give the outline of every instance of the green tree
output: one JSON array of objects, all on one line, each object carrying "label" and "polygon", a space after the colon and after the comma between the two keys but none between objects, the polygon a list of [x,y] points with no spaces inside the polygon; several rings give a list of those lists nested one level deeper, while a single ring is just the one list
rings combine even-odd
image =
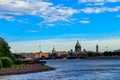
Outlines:
[{"label": "green tree", "polygon": [[0,59],[0,70],[2,67],[2,61]]},{"label": "green tree", "polygon": [[22,60],[18,59],[17,58],[14,62],[15,65],[19,65],[23,64]]},{"label": "green tree", "polygon": [[9,45],[8,44],[4,39],[0,37],[0,57],[7,57],[12,58],[12,56]]},{"label": "green tree", "polygon": [[2,62],[2,67],[4,68],[8,68],[12,67],[13,63],[12,59],[7,57],[1,57],[0,59]]}]

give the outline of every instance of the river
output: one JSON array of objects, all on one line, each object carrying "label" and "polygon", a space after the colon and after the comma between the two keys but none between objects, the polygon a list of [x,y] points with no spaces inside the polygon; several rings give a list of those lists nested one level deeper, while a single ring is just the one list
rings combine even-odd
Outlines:
[{"label": "river", "polygon": [[43,72],[32,73],[17,75],[1,76],[0,75],[0,80],[120,80],[120,59],[105,59],[99,60],[101,59],[95,60],[89,60],[85,59],[81,60],[83,59],[77,60],[77,59],[75,60],[47,60],[47,65],[51,66],[56,68],[56,70]]}]

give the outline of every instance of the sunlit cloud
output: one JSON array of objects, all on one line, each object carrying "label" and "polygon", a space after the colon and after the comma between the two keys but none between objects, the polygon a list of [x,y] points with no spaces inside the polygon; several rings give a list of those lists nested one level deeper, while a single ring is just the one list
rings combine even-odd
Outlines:
[{"label": "sunlit cloud", "polygon": [[0,16],[6,16],[4,17],[0,17],[1,18],[5,18],[3,19],[9,20],[10,18],[14,18],[14,16],[29,15],[34,15],[44,19],[45,22],[50,22],[63,21],[67,21],[70,19],[68,18],[77,13],[78,13],[78,10],[74,9],[70,7],[60,6],[62,5],[57,5],[57,6],[52,3],[53,2],[48,2],[41,0],[25,0],[27,1],[21,0],[0,0],[0,7],[1,13],[0,11]]}]

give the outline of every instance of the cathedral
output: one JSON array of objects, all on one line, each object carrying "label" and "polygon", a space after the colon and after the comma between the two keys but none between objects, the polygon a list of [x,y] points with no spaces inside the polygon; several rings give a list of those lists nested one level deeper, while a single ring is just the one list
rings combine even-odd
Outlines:
[{"label": "cathedral", "polygon": [[77,41],[77,42],[75,46],[75,53],[77,53],[81,52],[81,46],[78,40]]}]

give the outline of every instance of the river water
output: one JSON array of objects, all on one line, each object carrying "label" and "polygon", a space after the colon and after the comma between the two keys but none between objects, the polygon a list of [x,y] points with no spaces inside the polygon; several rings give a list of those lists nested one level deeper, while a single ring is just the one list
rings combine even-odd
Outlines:
[{"label": "river water", "polygon": [[51,66],[56,68],[56,70],[43,72],[32,73],[17,75],[1,76],[0,75],[0,80],[120,80],[120,59],[110,59],[94,60],[90,60],[82,59],[84,60],[80,59],[82,60],[77,59],[79,60],[49,60],[47,61],[47,65]]}]

